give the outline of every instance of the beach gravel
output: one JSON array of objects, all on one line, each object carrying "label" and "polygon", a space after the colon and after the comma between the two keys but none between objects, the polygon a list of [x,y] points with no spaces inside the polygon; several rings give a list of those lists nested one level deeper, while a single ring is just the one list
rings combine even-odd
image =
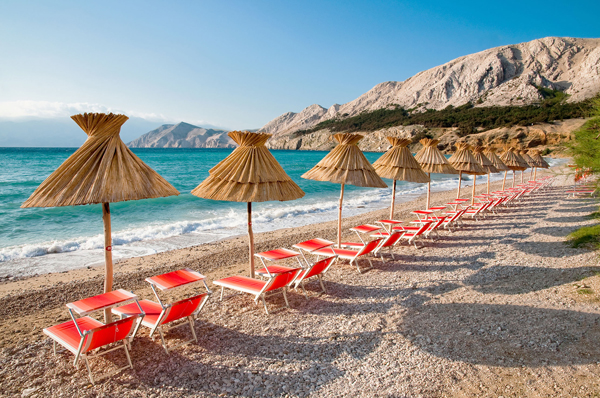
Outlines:
[{"label": "beach gravel", "polygon": [[[395,247],[395,259],[374,260],[375,268],[361,274],[342,260],[334,265],[326,277],[327,294],[319,294],[318,283],[308,284],[308,301],[299,290],[289,293],[291,309],[280,308],[284,303],[281,295],[267,298],[270,316],[247,295],[232,295],[220,303],[217,289],[195,323],[199,341],[166,354],[157,341],[152,341],[143,328],[132,344],[133,369],[90,385],[83,363],[77,370],[72,365],[73,355],[63,352],[54,357],[51,342],[40,329],[68,319],[64,303],[101,292],[101,269],[81,271],[0,282],[0,396],[43,397],[51,396],[106,397],[264,396],[315,397],[440,397],[451,396],[530,397],[597,396],[600,392],[600,310],[600,269],[596,252],[583,248],[572,248],[564,243],[568,232],[595,222],[586,216],[598,208],[593,200],[568,198],[563,191],[572,180],[559,175],[554,186],[484,220],[469,220],[456,232],[443,231],[436,241],[427,240],[421,250],[405,244]],[[114,286],[134,291],[146,299],[153,296],[143,280],[148,276],[184,267],[196,269],[212,280],[229,275],[246,273],[247,241],[242,237],[211,244],[119,262]],[[257,234],[257,251],[285,247],[316,236],[334,239],[335,221],[301,228]],[[124,364],[124,355],[117,351],[91,363],[97,376]],[[344,228],[388,217],[384,210],[345,219]],[[409,211],[422,207],[423,198],[398,205],[398,219],[412,220]],[[433,194],[433,204],[450,202],[455,191]],[[190,338],[189,329],[181,328],[168,334],[169,339]]]}]

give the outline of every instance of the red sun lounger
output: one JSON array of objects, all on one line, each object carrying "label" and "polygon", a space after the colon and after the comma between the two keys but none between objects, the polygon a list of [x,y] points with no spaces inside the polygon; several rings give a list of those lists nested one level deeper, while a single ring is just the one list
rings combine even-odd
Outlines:
[{"label": "red sun lounger", "polygon": [[375,238],[382,238],[383,240],[381,244],[375,249],[374,253],[379,254],[383,262],[385,262],[385,260],[382,253],[381,253],[384,248],[387,248],[389,253],[394,260],[395,258],[392,249],[393,246],[399,241],[402,236],[406,231],[400,231],[396,230],[391,233],[385,232],[381,232],[370,235]]},{"label": "red sun lounger", "polygon": [[222,301],[224,289],[226,288],[250,294],[254,296],[254,300],[258,305],[258,300],[262,299],[265,311],[269,314],[265,299],[266,293],[276,293],[276,291],[281,290],[283,294],[286,305],[289,309],[289,304],[286,293],[287,288],[292,284],[301,270],[300,267],[289,271],[270,276],[266,281],[238,275],[224,278],[219,280],[213,281],[214,284],[222,287],[220,300]]},{"label": "red sun lounger", "polygon": [[326,290],[323,281],[322,277],[328,270],[334,261],[336,257],[332,256],[316,262],[311,265],[308,269],[301,270],[297,277],[295,281],[295,288],[301,287],[307,299],[309,299],[304,285],[309,278],[316,276],[319,282],[322,289],[322,293],[326,293]]},{"label": "red sun lounger", "polygon": [[[56,355],[56,342],[75,355],[74,366],[77,367],[80,358],[84,358],[91,383],[95,382],[88,359],[100,356],[123,347],[129,364],[103,376],[109,377],[127,368],[133,368],[127,344],[129,339],[133,339],[140,324],[139,320],[145,316],[137,304],[132,304],[137,307],[135,313],[129,318],[105,324],[86,315],[94,312],[110,308],[117,305],[133,302],[137,303],[137,296],[132,293],[120,289],[67,304],[72,320],[47,328],[43,329],[43,333],[50,337],[53,341],[53,350]],[[78,313],[81,317],[77,318],[74,313]],[[105,350],[100,349],[107,346]]]},{"label": "red sun lounger", "polygon": [[[167,354],[172,350],[188,344],[193,341],[198,342],[194,327],[195,319],[206,303],[211,293],[206,284],[203,275],[190,269],[183,269],[145,279],[150,283],[158,302],[143,299],[139,303],[146,316],[142,319],[142,325],[150,329],[150,336],[152,339],[158,330],[162,345]],[[197,282],[202,282],[207,291],[204,293],[169,304],[163,303],[156,290],[167,291],[184,286],[188,286]],[[193,338],[170,348],[167,345],[164,333],[168,331],[189,324]],[[112,313],[123,318],[129,317],[136,313],[135,303],[119,307],[113,308]]]},{"label": "red sun lounger", "polygon": [[[410,245],[411,242],[415,247],[415,248],[419,248],[416,244],[416,239],[426,231],[427,231],[433,221],[425,221],[419,228],[418,230],[414,231],[408,231],[403,234],[400,239],[406,239]],[[398,229],[400,231],[402,227],[395,227],[394,230]]]},{"label": "red sun lounger", "polygon": [[371,253],[381,244],[382,238],[371,241],[364,246],[358,250],[354,250],[338,248],[334,248],[328,247],[314,251],[313,254],[321,255],[326,256],[338,256],[339,258],[348,259],[350,260],[350,264],[355,263],[357,268],[360,273],[369,269],[374,268],[371,261],[367,256],[367,259],[371,267],[362,271],[361,270],[358,263],[358,259]]}]

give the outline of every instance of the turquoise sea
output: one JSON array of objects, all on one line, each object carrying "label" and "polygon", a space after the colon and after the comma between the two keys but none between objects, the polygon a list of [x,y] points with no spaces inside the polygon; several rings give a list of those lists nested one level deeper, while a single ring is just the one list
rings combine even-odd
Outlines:
[{"label": "turquoise sea", "polygon": [[[101,205],[92,205],[52,208],[20,208],[21,203],[27,199],[40,183],[60,165],[77,148],[0,148],[0,276],[37,274],[81,267],[102,262],[103,230]],[[114,256],[120,258],[136,256],[208,242],[246,233],[246,204],[205,200],[192,196],[189,192],[208,176],[208,170],[231,153],[232,149],[132,149],[137,155],[178,189],[181,196],[115,203],[111,204]],[[273,154],[293,180],[306,192],[305,197],[296,201],[257,203],[253,205],[254,215],[253,224],[256,232],[303,225],[335,219],[340,186],[336,184],[302,179],[301,175],[323,158],[328,152],[312,151],[281,151],[273,150]],[[391,189],[360,188],[347,185],[343,215],[347,216],[389,206]],[[426,191],[426,184],[399,182],[397,201],[410,200]],[[451,189],[456,186],[457,176],[433,175],[433,190]],[[364,153],[373,163],[382,153]],[[493,175],[495,180],[501,175]]]}]

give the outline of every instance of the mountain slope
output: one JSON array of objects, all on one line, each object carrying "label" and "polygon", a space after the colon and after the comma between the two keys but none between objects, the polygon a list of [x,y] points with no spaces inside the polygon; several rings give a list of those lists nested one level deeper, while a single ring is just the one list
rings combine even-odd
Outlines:
[{"label": "mountain slope", "polygon": [[428,109],[443,109],[449,105],[458,106],[471,102],[480,106],[511,105],[520,105],[534,103],[542,99],[537,86],[563,91],[570,95],[569,101],[579,101],[593,96],[600,91],[600,39],[587,39],[550,37],[519,44],[503,46],[461,57],[442,65],[422,72],[402,82],[390,81],[379,84],[355,100],[342,105],[334,105],[328,110],[318,105],[311,105],[298,114],[289,112],[269,122],[260,130],[279,136],[310,128],[322,121],[338,117],[352,117],[364,111],[371,111],[395,105],[408,109],[414,108],[420,111]]},{"label": "mountain slope", "polygon": [[182,122],[175,125],[170,124],[164,125],[143,135],[127,144],[129,147],[136,148],[235,148],[236,146],[232,139],[228,137],[226,131],[220,130],[207,129]]}]

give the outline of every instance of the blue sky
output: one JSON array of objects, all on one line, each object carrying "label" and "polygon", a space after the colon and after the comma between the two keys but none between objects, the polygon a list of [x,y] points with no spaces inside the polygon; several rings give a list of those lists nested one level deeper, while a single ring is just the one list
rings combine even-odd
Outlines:
[{"label": "blue sky", "polygon": [[390,80],[403,80],[417,73],[464,55],[502,45],[518,43],[548,36],[600,37],[600,2],[506,1],[501,2],[304,1],[23,1],[1,0],[0,8],[0,120],[31,117],[64,118],[79,111],[117,111],[158,123],[182,121],[231,129],[258,128],[282,113],[301,110],[315,102],[325,107],[353,100],[379,83]]}]

